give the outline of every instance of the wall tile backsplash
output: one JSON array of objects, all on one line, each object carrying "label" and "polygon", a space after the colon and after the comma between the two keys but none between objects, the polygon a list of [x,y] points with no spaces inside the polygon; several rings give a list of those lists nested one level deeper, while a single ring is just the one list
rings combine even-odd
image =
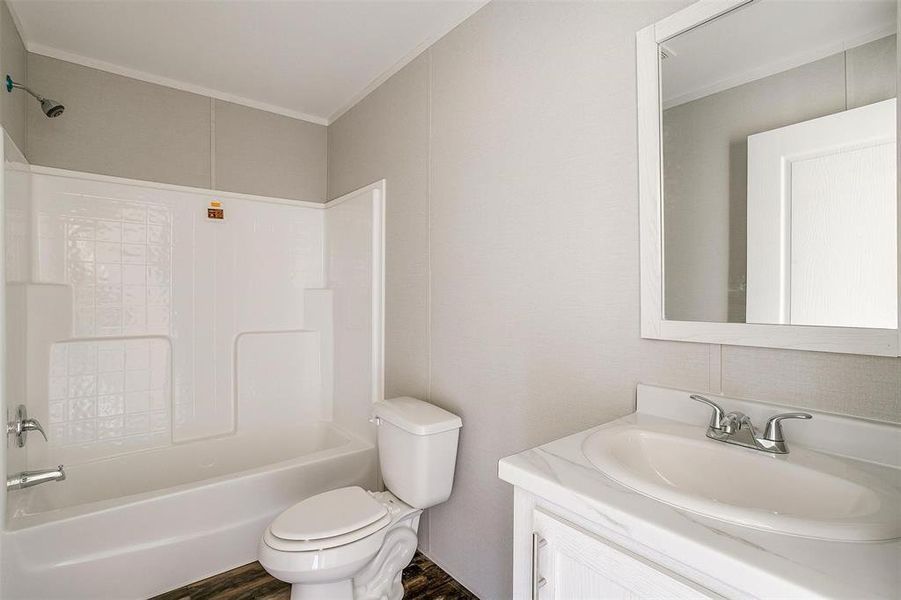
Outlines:
[{"label": "wall tile backsplash", "polygon": [[129,448],[146,447],[164,444],[171,440],[171,390],[169,341],[163,338],[140,338],[103,341],[73,341],[56,343],[51,348],[49,374],[49,434],[51,446],[106,444],[117,448],[127,438]]},{"label": "wall tile backsplash", "polygon": [[137,202],[62,193],[57,202],[45,203],[38,215],[38,281],[73,285],[75,337],[155,334],[166,335],[170,334],[172,269],[172,210],[167,206],[149,205]]}]

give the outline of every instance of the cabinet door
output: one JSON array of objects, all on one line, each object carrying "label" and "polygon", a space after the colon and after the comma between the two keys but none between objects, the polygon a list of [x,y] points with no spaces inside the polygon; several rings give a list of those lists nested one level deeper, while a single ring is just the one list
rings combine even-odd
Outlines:
[{"label": "cabinet door", "polygon": [[718,598],[719,596],[704,590],[681,577],[658,566],[626,550],[613,545],[594,535],[537,508],[533,512],[534,542],[538,545],[533,567],[533,576],[538,587],[536,596],[540,600],[579,600],[689,598]]}]

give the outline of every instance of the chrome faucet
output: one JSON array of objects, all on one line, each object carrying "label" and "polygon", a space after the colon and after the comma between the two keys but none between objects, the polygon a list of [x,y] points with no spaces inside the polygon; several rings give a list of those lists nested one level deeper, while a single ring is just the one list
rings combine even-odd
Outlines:
[{"label": "chrome faucet", "polygon": [[28,418],[26,407],[20,403],[16,410],[16,420],[7,422],[7,436],[15,435],[17,447],[23,447],[27,440],[27,435],[29,431],[38,431],[44,438],[46,442],[48,440],[47,436],[39,421],[33,418]]},{"label": "chrome faucet", "polygon": [[[11,475],[6,480],[6,490],[21,489],[52,481],[62,481],[67,478],[62,464],[55,469],[49,469],[19,472]],[[47,442],[47,436],[38,419],[28,418],[26,407],[21,404],[17,407],[15,420],[7,422],[7,436],[15,435],[16,446],[21,448],[26,444],[28,431],[38,431]]]},{"label": "chrome faucet", "polygon": [[715,440],[775,454],[787,454],[789,450],[784,439],[781,422],[786,419],[801,419],[808,420],[814,418],[810,414],[802,412],[794,412],[778,414],[770,418],[765,425],[763,436],[759,436],[749,416],[737,411],[727,413],[715,402],[701,395],[691,395],[690,398],[708,405],[712,411],[706,434],[708,438]]},{"label": "chrome faucet", "polygon": [[25,471],[14,474],[7,478],[6,485],[7,490],[21,489],[52,481],[62,481],[66,479],[66,476],[63,465],[59,465],[56,469],[50,469],[30,471]]}]

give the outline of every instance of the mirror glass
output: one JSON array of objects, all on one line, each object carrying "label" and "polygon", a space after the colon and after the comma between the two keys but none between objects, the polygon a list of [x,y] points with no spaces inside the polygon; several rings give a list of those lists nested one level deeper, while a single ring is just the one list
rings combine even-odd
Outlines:
[{"label": "mirror glass", "polygon": [[660,45],[662,121],[664,292],[665,320],[806,325],[895,329],[898,317],[898,221],[896,137],[897,54],[896,45],[896,1],[779,1],[757,0],[667,40]]}]

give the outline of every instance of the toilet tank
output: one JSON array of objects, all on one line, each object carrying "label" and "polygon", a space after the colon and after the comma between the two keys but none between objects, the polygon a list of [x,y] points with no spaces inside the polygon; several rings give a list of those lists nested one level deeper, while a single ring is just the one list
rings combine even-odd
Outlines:
[{"label": "toilet tank", "polygon": [[442,503],[449,498],[452,488],[459,432],[463,422],[459,417],[432,404],[411,397],[402,397],[376,402],[373,406],[378,425],[377,439],[382,476],[388,490],[412,507],[423,509]]}]

